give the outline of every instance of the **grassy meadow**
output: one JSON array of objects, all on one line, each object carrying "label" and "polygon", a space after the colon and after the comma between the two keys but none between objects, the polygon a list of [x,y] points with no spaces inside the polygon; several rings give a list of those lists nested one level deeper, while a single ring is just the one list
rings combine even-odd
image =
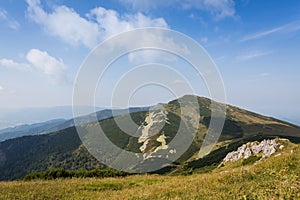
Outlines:
[{"label": "grassy meadow", "polygon": [[101,199],[200,199],[300,199],[300,146],[295,145],[288,148],[267,159],[260,161],[255,164],[251,164],[243,166],[237,163],[220,168],[215,169],[207,173],[200,173],[195,170],[193,174],[185,176],[181,175],[136,175],[118,178],[76,178],[49,180],[15,181],[0,183],[0,199]]}]

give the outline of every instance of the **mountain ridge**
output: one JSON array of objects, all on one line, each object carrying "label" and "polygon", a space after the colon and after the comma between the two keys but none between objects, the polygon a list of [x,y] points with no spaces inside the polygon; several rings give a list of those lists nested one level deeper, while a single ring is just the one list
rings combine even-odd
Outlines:
[{"label": "mountain ridge", "polygon": [[[78,169],[83,168],[92,169],[105,166],[93,158],[82,143],[74,126],[66,129],[41,136],[28,136],[21,138],[14,139],[0,143],[0,155],[4,158],[0,167],[0,179],[3,180],[19,178],[28,173],[42,171],[51,168]],[[211,115],[210,104],[211,100],[197,96],[200,112],[200,125],[197,133],[192,143],[180,158],[173,162],[176,168],[185,163],[192,168],[196,168],[219,163],[231,149],[232,150],[240,144],[253,140],[260,140],[278,137],[288,138],[294,142],[300,142],[300,127],[251,112],[231,106],[227,105],[228,110],[225,121],[225,125],[217,144],[209,155],[199,158],[198,154],[209,124]],[[170,143],[176,134],[181,119],[178,99],[163,105],[164,109],[168,111],[167,117],[170,124],[166,123],[154,136],[149,138],[147,149],[154,151],[158,148],[160,152],[166,151],[166,153],[160,155],[168,155],[171,149],[161,148],[163,145],[161,135],[165,136],[165,147]],[[113,144],[128,151],[143,153],[140,148],[144,145],[138,142],[138,138],[133,137],[123,132],[117,125],[114,118],[107,118],[98,122],[94,122],[86,124],[82,124],[82,128],[91,127],[95,127],[98,123],[105,130],[107,136]],[[132,112],[130,115],[134,122],[140,127],[145,126],[145,119],[149,115],[149,111]],[[193,109],[193,105],[187,104],[186,110]],[[126,117],[127,115],[116,116],[119,119]],[[188,132],[190,123],[187,123],[186,131]],[[21,148],[19,144],[25,144],[26,148]],[[182,99],[188,101],[188,96],[184,96]],[[31,157],[36,154],[41,156]],[[156,128],[153,125],[150,130]]]},{"label": "mountain ridge", "polygon": [[[70,127],[75,126],[74,119],[54,119],[48,121],[37,123],[20,125],[15,127],[7,128],[0,130],[0,142],[6,140],[29,135],[34,135],[47,134],[53,132],[62,130]],[[76,118],[78,124],[89,123],[96,121],[102,120],[110,117],[125,114],[128,112],[135,112],[150,109],[147,107],[132,107],[127,109],[105,109],[89,114],[80,116]]]}]

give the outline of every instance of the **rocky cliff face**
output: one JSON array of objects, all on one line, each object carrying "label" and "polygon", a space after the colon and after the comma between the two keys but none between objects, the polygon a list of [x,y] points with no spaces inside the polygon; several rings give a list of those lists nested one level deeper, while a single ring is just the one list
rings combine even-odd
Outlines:
[{"label": "rocky cliff face", "polygon": [[[139,127],[138,132],[139,130],[142,134],[138,139],[138,143],[140,143],[143,145],[139,148],[143,155],[144,159],[150,158],[154,156],[153,154],[158,151],[160,150],[164,150],[168,149],[168,145],[166,143],[166,137],[164,133],[160,133],[161,128],[166,124],[164,123],[170,124],[169,120],[167,116],[168,112],[165,110],[161,109],[158,109],[150,111],[143,124]],[[154,142],[160,144],[155,146]]]},{"label": "rocky cliff face", "polygon": [[284,145],[280,144],[280,140],[281,141],[286,139],[274,139],[272,140],[264,140],[260,142],[249,142],[241,146],[235,151],[228,153],[220,165],[220,166],[227,163],[228,162],[235,162],[241,159],[246,159],[254,155],[260,155],[262,159],[270,156],[275,153],[278,149],[280,149],[284,148]]}]

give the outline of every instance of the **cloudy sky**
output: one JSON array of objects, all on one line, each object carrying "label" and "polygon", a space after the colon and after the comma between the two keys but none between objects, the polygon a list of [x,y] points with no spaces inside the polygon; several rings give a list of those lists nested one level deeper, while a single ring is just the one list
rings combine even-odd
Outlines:
[{"label": "cloudy sky", "polygon": [[[71,105],[74,80],[81,65],[92,49],[98,44],[119,33],[137,28],[150,27],[157,27],[166,28],[181,32],[192,38],[204,47],[216,64],[224,82],[228,103],[269,115],[296,122],[300,122],[300,110],[298,104],[300,97],[299,87],[300,83],[300,55],[300,1],[294,0],[286,1],[282,0],[274,1],[268,0],[264,1],[244,0],[237,1],[229,0],[166,0],[162,1],[154,0],[93,0],[85,1],[47,0],[43,1],[35,0],[9,0],[0,2],[0,107],[18,108],[23,107],[37,107],[67,105]],[[129,104],[133,105],[143,105],[171,99],[163,89],[154,86],[146,88]],[[209,96],[204,89],[199,89],[196,94]],[[106,102],[99,100],[99,106],[109,106]],[[134,56],[129,56],[128,61],[134,61]],[[114,74],[108,77],[112,82]],[[160,95],[153,95],[153,89]],[[122,64],[122,58],[117,69]],[[176,62],[179,68],[181,62]],[[173,82],[180,83],[180,79]]]}]

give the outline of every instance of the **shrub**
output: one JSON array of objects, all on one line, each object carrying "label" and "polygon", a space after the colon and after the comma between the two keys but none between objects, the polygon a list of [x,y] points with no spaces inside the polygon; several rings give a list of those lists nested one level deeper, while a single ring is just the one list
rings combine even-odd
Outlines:
[{"label": "shrub", "polygon": [[253,156],[248,157],[248,158],[243,160],[242,163],[243,167],[245,165],[252,164],[261,159],[261,156],[251,155]]},{"label": "shrub", "polygon": [[131,174],[128,173],[106,168],[108,169],[83,170],[73,171],[69,170],[59,169],[50,169],[46,171],[42,172],[32,173],[26,175],[23,179],[24,180],[32,180],[37,179],[48,180],[62,178],[73,178],[71,177],[83,178],[98,177],[96,178],[115,177],[123,177]]}]

